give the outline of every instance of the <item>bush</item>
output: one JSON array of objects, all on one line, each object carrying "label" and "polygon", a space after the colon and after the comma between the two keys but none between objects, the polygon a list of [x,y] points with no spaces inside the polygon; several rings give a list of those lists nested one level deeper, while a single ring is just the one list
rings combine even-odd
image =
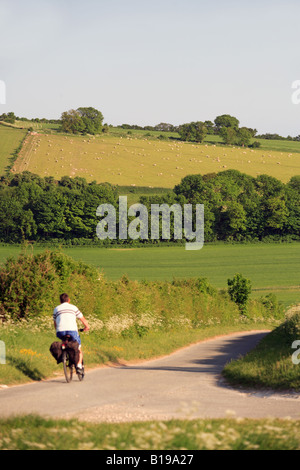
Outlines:
[{"label": "bush", "polygon": [[241,312],[241,313],[245,314],[247,309],[247,305],[249,296],[251,292],[251,282],[238,273],[234,277],[233,279],[228,279],[227,283],[228,285],[228,292],[232,301],[234,301],[238,306]]},{"label": "bush", "polygon": [[251,148],[257,148],[261,147],[261,143],[259,141],[255,141],[250,145],[248,146]]},{"label": "bush", "polygon": [[93,282],[98,279],[99,275],[97,270],[80,262],[76,262],[71,258],[59,252],[46,251],[36,255],[22,253],[17,259],[13,258],[9,258],[0,270],[0,319],[4,320],[11,319],[15,320],[24,319],[40,316],[53,310],[58,301],[59,294],[63,291],[67,291],[71,296],[75,296],[77,300],[84,299],[87,303],[87,296],[93,289]]},{"label": "bush", "polygon": [[277,318],[281,318],[283,314],[283,305],[279,303],[278,299],[277,298],[274,294],[271,293],[264,296],[263,296],[259,299],[264,308],[274,317]]},{"label": "bush", "polygon": [[299,339],[300,337],[300,311],[296,311],[296,312],[289,315],[283,325],[283,328],[286,334],[292,339]]}]

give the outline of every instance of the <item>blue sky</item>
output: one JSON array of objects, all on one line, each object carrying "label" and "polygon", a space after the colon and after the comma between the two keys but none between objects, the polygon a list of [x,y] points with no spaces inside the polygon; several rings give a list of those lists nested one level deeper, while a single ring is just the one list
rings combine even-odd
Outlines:
[{"label": "blue sky", "polygon": [[300,30],[299,26],[300,2],[295,0],[278,1],[274,0],[248,1],[226,0],[84,0],[0,0],[0,79],[6,83],[6,105],[0,104],[0,113],[14,111],[18,116],[59,118],[63,111],[82,106],[93,106],[103,113],[105,122],[115,125],[124,123],[144,125],[154,125],[160,122],[168,122],[176,125],[197,120],[214,120],[217,115],[227,113],[236,116],[242,125],[257,128],[259,133],[277,132],[283,135],[300,135],[300,106],[292,103],[292,83],[300,78]]}]

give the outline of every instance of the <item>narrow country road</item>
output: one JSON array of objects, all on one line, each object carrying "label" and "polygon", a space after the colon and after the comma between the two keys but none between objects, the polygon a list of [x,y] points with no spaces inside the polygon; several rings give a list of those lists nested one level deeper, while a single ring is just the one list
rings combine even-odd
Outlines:
[{"label": "narrow country road", "polygon": [[220,374],[224,366],[231,358],[235,358],[251,350],[266,333],[257,331],[237,333],[201,342],[178,351],[166,357],[129,366],[105,367],[88,371],[83,382],[79,382],[76,376],[69,385],[62,377],[37,383],[0,389],[0,417],[22,414],[35,413],[48,417],[65,418],[73,418],[93,422],[116,422],[150,420],[165,420],[174,418],[223,417],[233,414],[237,417],[259,418],[264,417],[289,417],[293,419],[300,419],[300,395],[295,393],[287,393],[237,390],[227,386]]}]

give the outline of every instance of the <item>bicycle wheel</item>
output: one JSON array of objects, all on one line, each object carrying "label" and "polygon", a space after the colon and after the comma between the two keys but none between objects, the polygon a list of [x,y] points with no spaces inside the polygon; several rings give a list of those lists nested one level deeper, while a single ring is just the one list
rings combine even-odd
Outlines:
[{"label": "bicycle wheel", "polygon": [[66,380],[68,383],[71,382],[73,374],[73,366],[74,365],[70,364],[69,356],[66,350],[64,350],[62,354],[62,359],[64,372]]}]

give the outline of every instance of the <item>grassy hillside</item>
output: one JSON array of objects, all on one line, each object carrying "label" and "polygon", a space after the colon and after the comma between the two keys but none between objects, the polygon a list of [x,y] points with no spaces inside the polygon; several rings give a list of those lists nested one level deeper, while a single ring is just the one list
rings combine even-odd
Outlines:
[{"label": "grassy hillside", "polygon": [[85,177],[87,181],[107,182],[123,186],[137,186],[173,188],[186,174],[206,174],[212,172],[217,172],[227,169],[236,169],[249,175],[268,174],[286,182],[295,174],[300,174],[300,159],[298,153],[279,151],[231,147],[225,147],[212,143],[195,144],[173,140],[159,140],[153,136],[120,134],[102,135],[98,137],[84,136],[68,136],[60,134],[42,134],[30,135],[27,139],[13,168],[14,172],[18,173],[27,170],[42,176],[52,176],[59,178],[66,175],[73,177],[77,176]]},{"label": "grassy hillside", "polygon": [[24,138],[26,134],[26,130],[20,129],[16,129],[11,127],[0,125],[0,175],[4,174],[7,166],[11,163],[11,159],[13,154],[17,149]]}]

